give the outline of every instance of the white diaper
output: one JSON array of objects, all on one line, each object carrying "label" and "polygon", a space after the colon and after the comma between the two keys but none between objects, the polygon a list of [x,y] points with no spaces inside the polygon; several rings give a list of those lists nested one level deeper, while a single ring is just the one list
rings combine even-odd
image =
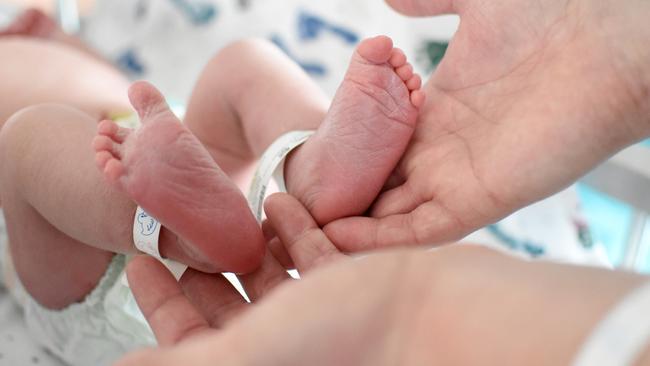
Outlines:
[{"label": "white diaper", "polygon": [[98,285],[82,302],[71,305],[60,311],[49,310],[41,306],[24,290],[13,269],[6,236],[4,218],[0,211],[0,261],[2,268],[4,281],[13,296],[22,308],[28,330],[34,339],[69,365],[110,365],[129,351],[156,344],[153,334],[143,317],[129,289],[119,279],[124,271],[126,260],[124,255],[116,255]]}]

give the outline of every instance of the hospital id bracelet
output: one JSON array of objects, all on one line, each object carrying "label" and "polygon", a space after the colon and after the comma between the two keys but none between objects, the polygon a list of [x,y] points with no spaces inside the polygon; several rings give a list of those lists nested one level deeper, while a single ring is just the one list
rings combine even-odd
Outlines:
[{"label": "hospital id bracelet", "polygon": [[310,137],[316,132],[314,131],[291,131],[281,136],[265,151],[260,160],[247,196],[250,207],[259,223],[262,219],[263,204],[270,181],[273,178],[276,182],[280,191],[286,192],[286,187],[284,179],[284,164],[287,156],[295,149],[304,143]]},{"label": "hospital id bracelet", "polygon": [[178,281],[187,268],[186,265],[170,260],[162,258],[159,249],[159,237],[162,226],[159,221],[151,216],[138,205],[135,215],[133,229],[133,239],[135,247],[139,250],[159,260],[172,274]]}]

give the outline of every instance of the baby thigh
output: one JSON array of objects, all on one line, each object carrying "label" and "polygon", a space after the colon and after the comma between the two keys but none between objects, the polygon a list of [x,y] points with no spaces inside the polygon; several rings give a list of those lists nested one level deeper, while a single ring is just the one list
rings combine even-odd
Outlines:
[{"label": "baby thigh", "polygon": [[58,103],[72,106],[97,118],[112,113],[127,113],[131,111],[126,94],[129,81],[114,68],[76,49],[58,43],[23,37],[1,37],[0,42],[0,57],[2,64],[0,71],[0,123],[4,122],[12,115],[22,108],[43,103]]},{"label": "baby thigh", "polygon": [[131,250],[130,231],[135,204],[106,186],[94,164],[94,152],[90,144],[96,129],[96,120],[79,111],[59,105],[41,105],[22,110],[10,118],[0,132],[0,193],[9,236],[9,245],[16,271],[22,284],[34,299],[47,308],[59,309],[81,300],[93,289],[105,272],[115,252],[127,252]]},{"label": "baby thigh", "polygon": [[208,148],[220,149],[247,159],[254,160],[278,137],[288,131],[300,129],[316,129],[323,119],[329,103],[328,99],[320,89],[300,67],[275,46],[266,40],[250,39],[232,43],[217,53],[204,69],[194,89],[184,122]]}]

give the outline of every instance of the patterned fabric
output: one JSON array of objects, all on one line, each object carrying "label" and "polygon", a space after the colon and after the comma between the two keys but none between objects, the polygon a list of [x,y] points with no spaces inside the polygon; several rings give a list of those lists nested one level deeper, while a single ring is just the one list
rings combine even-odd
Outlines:
[{"label": "patterned fabric", "polygon": [[408,19],[395,13],[382,1],[370,0],[343,1],[273,0],[145,0],[123,1],[100,0],[94,12],[85,22],[83,37],[97,49],[133,78],[145,78],[155,82],[170,99],[186,100],[200,71],[208,60],[221,48],[235,40],[252,37],[264,38],[273,42],[300,65],[332,96],[341,79],[356,44],[363,38],[379,34],[386,34],[394,38],[397,44],[412,56],[416,70],[427,73],[440,58],[447,41],[452,35],[458,22],[456,17],[443,17],[431,27],[430,21]]}]

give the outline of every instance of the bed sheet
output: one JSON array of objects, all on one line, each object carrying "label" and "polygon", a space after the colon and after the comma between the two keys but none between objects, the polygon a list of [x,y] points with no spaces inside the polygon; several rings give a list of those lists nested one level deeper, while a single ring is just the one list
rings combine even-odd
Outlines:
[{"label": "bed sheet", "polygon": [[144,78],[154,81],[168,97],[186,100],[201,69],[217,51],[235,40],[253,37],[266,39],[276,44],[305,69],[315,81],[332,96],[341,80],[355,46],[361,38],[386,33],[410,56],[416,70],[425,73],[431,70],[428,54],[431,44],[444,46],[457,28],[458,18],[454,16],[439,17],[436,21],[411,19],[396,14],[382,0],[360,0],[350,1],[336,0],[320,1],[298,0],[150,0],[128,1],[99,0],[96,9],[86,21],[82,37],[133,78]]}]

